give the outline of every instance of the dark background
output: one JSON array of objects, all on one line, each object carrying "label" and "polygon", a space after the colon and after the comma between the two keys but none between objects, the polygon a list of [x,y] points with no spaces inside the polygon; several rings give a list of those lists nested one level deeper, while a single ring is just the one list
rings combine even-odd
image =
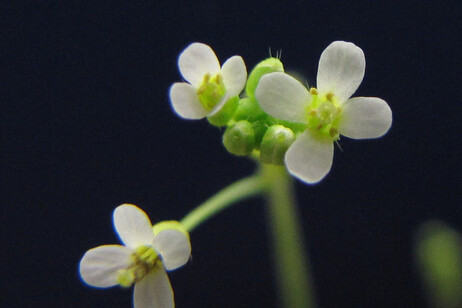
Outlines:
[{"label": "dark background", "polygon": [[[268,56],[268,49],[281,50],[286,69],[302,73],[312,85],[315,81],[319,55],[334,40],[352,41],[364,50],[367,62],[365,79],[354,96],[376,96],[387,100],[393,111],[393,129],[382,139],[369,141],[341,140],[342,152],[336,149],[332,171],[320,185],[310,186],[297,182],[300,216],[303,223],[320,307],[425,307],[426,302],[413,261],[412,241],[416,228],[428,219],[439,218],[462,231],[460,144],[461,94],[460,1],[231,1],[9,1],[0,3],[2,31],[1,151],[2,299],[9,307],[130,307],[132,290],[99,290],[85,286],[79,279],[76,266],[87,248],[118,242],[111,223],[112,209],[125,202],[134,203],[144,209],[153,220],[181,219],[188,211],[228,184],[254,171],[253,163],[228,154],[221,144],[221,132],[204,121],[186,121],[177,117],[169,106],[168,87],[181,79],[176,63],[178,55],[190,42],[199,41],[211,45],[222,62],[234,54],[242,55],[249,69]],[[240,203],[192,232],[193,261],[170,275],[178,307],[277,307],[263,201],[256,199]]]}]

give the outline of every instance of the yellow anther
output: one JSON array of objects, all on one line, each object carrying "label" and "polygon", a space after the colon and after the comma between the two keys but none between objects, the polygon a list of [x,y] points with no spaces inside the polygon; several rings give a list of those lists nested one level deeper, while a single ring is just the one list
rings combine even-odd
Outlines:
[{"label": "yellow anther", "polygon": [[332,127],[331,127],[329,131],[329,135],[332,137],[334,137],[338,135],[338,130],[336,128]]},{"label": "yellow anther", "polygon": [[119,270],[118,275],[118,282],[121,286],[125,287],[129,287],[142,279],[152,270],[157,266],[161,266],[162,262],[160,258],[153,248],[149,246],[142,246],[137,248],[131,256],[131,262],[127,268]]},{"label": "yellow anther", "polygon": [[331,92],[330,92],[326,94],[326,99],[331,102],[333,102],[333,100],[334,94]]},{"label": "yellow anther", "polygon": [[201,85],[197,91],[197,94],[200,95],[206,90],[206,85],[207,85],[209,81],[211,76],[210,75],[208,72],[204,77],[202,85]]},{"label": "yellow anther", "polygon": [[210,78],[211,78],[211,74],[210,73],[206,73],[204,77],[204,79],[203,83],[205,83],[209,82]]},{"label": "yellow anther", "polygon": [[326,138],[334,141],[339,139],[338,125],[342,110],[341,106],[338,101],[333,92],[323,93],[319,96],[317,88],[311,88],[310,92],[313,96],[307,112],[307,123],[309,128],[319,136],[322,138]]}]

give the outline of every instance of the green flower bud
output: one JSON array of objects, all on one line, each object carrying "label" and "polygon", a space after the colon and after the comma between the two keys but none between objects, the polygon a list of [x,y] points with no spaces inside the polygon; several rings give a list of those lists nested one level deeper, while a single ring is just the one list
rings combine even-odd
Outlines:
[{"label": "green flower bud", "polygon": [[276,72],[283,72],[284,70],[282,62],[277,58],[271,57],[262,61],[258,64],[254,68],[249,75],[248,80],[246,86],[246,92],[249,97],[255,97],[255,91],[259,82],[261,77],[265,74]]},{"label": "green flower bud", "polygon": [[253,122],[262,118],[267,118],[268,116],[267,115],[261,108],[258,104],[255,98],[245,97],[247,98],[243,98],[239,101],[239,105],[234,115],[234,119],[235,121],[246,120]]},{"label": "green flower bud", "polygon": [[245,120],[242,120],[227,128],[223,136],[223,143],[225,147],[230,153],[241,156],[249,155],[253,151],[255,144],[255,132],[253,127],[251,123]]},{"label": "green flower bud", "polygon": [[415,248],[416,259],[427,293],[432,301],[432,307],[462,307],[462,235],[442,221],[429,221],[422,225],[418,230]]},{"label": "green flower bud", "polygon": [[234,121],[249,120],[247,121],[253,122],[254,118],[262,115],[265,114],[258,104],[256,100],[254,98],[246,97],[240,100],[235,114],[234,115]]},{"label": "green flower bud", "polygon": [[252,124],[255,132],[255,148],[259,148],[262,139],[268,127],[268,122],[270,121],[271,117],[262,110],[258,104],[255,98],[246,97],[240,100],[238,108],[234,116],[234,121],[248,120]]},{"label": "green flower bud", "polygon": [[239,98],[238,96],[234,96],[229,99],[219,112],[211,116],[207,117],[208,122],[211,124],[218,127],[225,126],[233,117],[238,107],[239,103]]},{"label": "green flower bud", "polygon": [[286,152],[295,139],[295,135],[291,129],[280,125],[274,125],[269,127],[263,137],[260,147],[260,160],[263,162],[272,164],[283,165],[284,163],[284,157]]}]

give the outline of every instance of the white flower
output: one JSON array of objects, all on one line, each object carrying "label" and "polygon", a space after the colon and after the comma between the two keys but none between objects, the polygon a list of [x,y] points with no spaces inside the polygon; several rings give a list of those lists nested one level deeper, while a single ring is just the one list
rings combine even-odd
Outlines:
[{"label": "white flower", "polygon": [[88,284],[95,287],[105,288],[117,285],[128,287],[134,284],[134,307],[139,308],[156,307],[154,308],[174,307],[173,291],[165,270],[173,270],[183,265],[188,261],[191,251],[190,241],[188,235],[176,229],[164,229],[154,235],[152,225],[146,213],[134,205],[124,204],[115,209],[113,215],[113,221],[115,229],[124,245],[104,245],[88,250],[83,257],[80,263],[79,269],[82,279]]},{"label": "white flower", "polygon": [[316,183],[323,179],[331,168],[333,156],[333,142],[339,139],[339,134],[354,139],[364,139],[377,138],[385,134],[390,128],[392,121],[392,111],[384,100],[374,97],[362,97],[350,98],[359,86],[364,76],[365,68],[365,59],[363,51],[353,43],[337,41],[330,44],[321,55],[318,68],[317,83],[318,88],[309,90],[293,77],[281,72],[270,73],[262,77],[256,91],[256,97],[263,110],[274,117],[284,120],[306,124],[306,130],[300,134],[287,151],[285,157],[285,163],[290,173],[307,183]]},{"label": "white flower", "polygon": [[179,69],[183,77],[188,83],[184,82],[174,83],[170,89],[170,98],[174,111],[180,116],[187,119],[201,119],[205,117],[214,115],[220,111],[229,98],[240,94],[246,84],[247,74],[246,67],[243,60],[240,56],[234,56],[230,58],[220,68],[220,64],[214,52],[209,46],[202,43],[191,43],[180,55],[178,61]]}]

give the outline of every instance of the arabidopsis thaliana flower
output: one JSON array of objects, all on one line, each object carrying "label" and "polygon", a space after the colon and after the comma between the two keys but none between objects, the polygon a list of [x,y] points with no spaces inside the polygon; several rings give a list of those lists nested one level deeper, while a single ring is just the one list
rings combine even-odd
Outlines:
[{"label": "arabidopsis thaliana flower", "polygon": [[317,80],[317,89],[313,88],[309,90],[294,78],[284,72],[276,72],[265,75],[261,79],[256,90],[256,97],[262,109],[271,116],[288,121],[306,124],[306,130],[298,135],[295,141],[285,154],[285,163],[289,172],[306,183],[316,183],[323,179],[331,168],[333,157],[333,142],[339,139],[339,134],[354,139],[364,139],[377,138],[385,134],[390,128],[392,121],[392,111],[384,100],[374,97],[360,97],[350,98],[359,86],[364,76],[365,68],[365,59],[363,51],[351,42],[337,41],[330,44],[323,52],[319,61]]},{"label": "arabidopsis thaliana flower", "polygon": [[239,95],[246,83],[247,75],[246,67],[241,56],[234,56],[230,58],[220,68],[220,64],[214,52],[209,46],[202,43],[191,43],[180,55],[178,61],[179,69],[183,77],[188,82],[179,82],[172,85],[170,89],[170,98],[173,109],[180,116],[187,119],[200,119],[217,114],[223,107],[229,98]]},{"label": "arabidopsis thaliana flower", "polygon": [[113,221],[116,232],[124,245],[104,245],[88,250],[81,260],[79,269],[82,279],[88,284],[95,287],[105,288],[117,285],[128,287],[134,284],[134,307],[139,308],[169,308],[174,307],[173,291],[169,280],[166,271],[173,270],[183,265],[188,261],[191,251],[191,247],[188,234],[176,229],[161,228],[156,234],[146,213],[134,205],[124,204],[115,209],[113,215]]}]

